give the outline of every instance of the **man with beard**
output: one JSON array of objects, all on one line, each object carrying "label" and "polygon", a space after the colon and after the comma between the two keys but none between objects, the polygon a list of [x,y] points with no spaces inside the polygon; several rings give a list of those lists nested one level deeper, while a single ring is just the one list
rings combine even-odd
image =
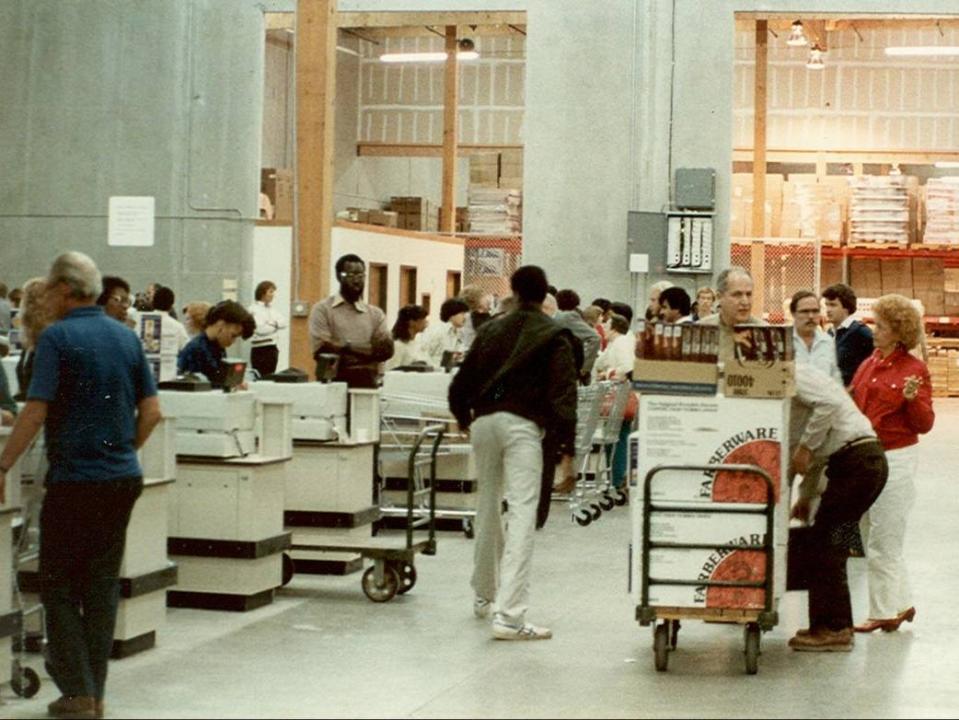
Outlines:
[{"label": "man with beard", "polygon": [[350,387],[365,388],[376,387],[382,374],[382,363],[393,356],[394,347],[383,310],[362,301],[366,273],[364,260],[353,254],[347,254],[338,259],[335,266],[336,276],[340,283],[339,292],[314,305],[309,318],[309,329],[314,360],[321,354],[329,353],[339,355],[336,381],[346,382]]}]

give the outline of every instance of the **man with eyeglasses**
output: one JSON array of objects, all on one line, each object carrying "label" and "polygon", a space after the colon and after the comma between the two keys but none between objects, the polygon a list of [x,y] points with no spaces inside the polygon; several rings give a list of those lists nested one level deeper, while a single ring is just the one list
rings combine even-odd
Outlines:
[{"label": "man with eyeglasses", "polygon": [[97,304],[103,307],[106,315],[124,324],[128,324],[128,310],[131,306],[130,285],[123,279],[116,276],[104,276],[102,280],[103,290],[97,300]]},{"label": "man with eyeglasses", "polygon": [[807,290],[800,290],[793,295],[789,306],[794,324],[794,343],[796,359],[799,363],[809,363],[839,382],[843,381],[837,363],[835,346],[833,338],[823,331],[820,325],[821,312],[819,298],[815,293]]},{"label": "man with eyeglasses", "polygon": [[382,363],[392,357],[394,350],[393,340],[388,329],[384,310],[363,302],[366,272],[364,261],[354,253],[339,257],[335,265],[336,276],[340,284],[338,292],[315,304],[310,312],[309,325],[312,351],[315,360],[321,354],[335,354],[339,356],[336,380],[347,383],[350,387],[365,388],[377,387],[382,373]]}]

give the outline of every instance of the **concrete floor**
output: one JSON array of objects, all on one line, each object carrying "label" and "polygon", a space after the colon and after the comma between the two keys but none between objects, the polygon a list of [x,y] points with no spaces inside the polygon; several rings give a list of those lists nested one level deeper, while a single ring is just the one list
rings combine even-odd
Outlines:
[{"label": "concrete floor", "polygon": [[[493,642],[486,624],[472,617],[469,584],[472,542],[455,533],[442,533],[438,555],[418,559],[419,581],[411,593],[379,606],[369,602],[359,588],[359,573],[342,578],[299,576],[280,592],[274,605],[246,614],[171,609],[155,650],[111,664],[107,702],[107,717],[416,717],[955,717],[959,712],[959,616],[952,605],[959,592],[959,556],[956,551],[959,504],[954,468],[959,467],[959,400],[937,400],[937,428],[922,441],[917,504],[910,519],[908,551],[918,617],[898,633],[861,636],[850,654],[802,654],[789,651],[785,642],[805,620],[805,594],[789,593],[780,609],[781,624],[764,637],[759,675],[744,675],[740,633],[732,627],[686,622],[667,674],[654,671],[651,631],[636,625],[626,587],[629,513],[620,507],[586,529],[573,525],[558,505],[546,530],[537,537],[531,620],[554,629],[553,640],[530,643]],[[0,717],[41,718],[57,691],[48,680],[32,700],[12,698],[5,687]],[[865,618],[864,560],[849,562],[856,619]],[[36,656],[27,656],[33,668],[41,667]]]}]

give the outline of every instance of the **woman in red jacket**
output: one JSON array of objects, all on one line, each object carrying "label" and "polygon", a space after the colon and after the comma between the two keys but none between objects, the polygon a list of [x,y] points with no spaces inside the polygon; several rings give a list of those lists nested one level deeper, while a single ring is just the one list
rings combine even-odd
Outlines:
[{"label": "woman in red jacket", "polygon": [[908,352],[918,344],[922,330],[920,315],[907,297],[893,294],[880,297],[873,307],[875,352],[860,365],[852,381],[851,392],[858,407],[869,418],[885,450],[889,469],[888,480],[879,497],[861,520],[868,535],[866,550],[870,604],[868,621],[855,627],[856,632],[896,631],[903,621],[912,621],[917,613],[911,601],[903,553],[907,517],[915,498],[914,478],[918,457],[918,435],[930,431],[934,422],[929,371],[924,363]]}]

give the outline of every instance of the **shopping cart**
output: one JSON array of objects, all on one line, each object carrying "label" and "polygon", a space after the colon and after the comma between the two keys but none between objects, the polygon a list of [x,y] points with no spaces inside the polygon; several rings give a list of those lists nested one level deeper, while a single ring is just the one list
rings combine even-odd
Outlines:
[{"label": "shopping cart", "polygon": [[[577,415],[575,439],[574,469],[577,477],[576,485],[566,498],[569,504],[572,519],[581,526],[586,526],[602,515],[602,508],[595,499],[596,481],[588,477],[588,467],[600,418],[602,401],[610,389],[610,382],[599,382],[577,389]],[[565,499],[557,493],[556,499],[560,500]]]},{"label": "shopping cart", "polygon": [[[29,462],[30,470],[21,474],[21,512],[14,524],[14,532],[12,585],[14,606],[19,616],[19,633],[14,644],[15,655],[11,669],[11,688],[16,695],[30,699],[40,690],[41,682],[38,673],[24,664],[24,654],[33,646],[42,653],[46,645],[44,633],[45,624],[42,604],[38,601],[28,604],[25,597],[25,591],[21,584],[21,570],[35,568],[39,558],[39,519],[43,496],[43,492],[39,477],[45,463],[40,440],[40,453],[30,452],[21,461],[21,469],[26,470]],[[29,632],[29,617],[38,616],[39,637],[32,637]]]},{"label": "shopping cart", "polygon": [[626,408],[632,391],[631,383],[624,381],[614,381],[609,383],[609,388],[602,402],[600,415],[593,441],[594,446],[592,456],[594,460],[593,475],[598,504],[603,512],[611,510],[616,506],[624,506],[629,500],[623,487],[614,491],[611,460],[617,451]]},{"label": "shopping cart", "polygon": [[[357,554],[373,560],[373,566],[368,568],[362,576],[361,585],[366,596],[373,602],[387,602],[397,595],[409,592],[416,583],[417,575],[414,560],[416,554],[432,555],[436,554],[435,523],[435,478],[437,453],[447,428],[441,424],[434,424],[419,430],[406,458],[408,478],[404,542],[398,545],[394,537],[372,537],[362,543],[351,542],[302,545],[292,544],[291,550],[300,550]],[[425,517],[419,514],[425,503]],[[425,538],[422,531],[425,527]]]},{"label": "shopping cart", "polygon": [[[408,509],[396,501],[400,493],[405,493],[410,480],[406,472],[406,459],[425,424],[444,424],[443,442],[437,449],[437,457],[442,458],[444,468],[460,473],[469,466],[472,449],[468,436],[458,430],[445,398],[399,393],[384,393],[381,397],[380,413],[381,428],[377,459],[377,497],[382,519],[406,519]],[[413,511],[415,521],[422,524],[432,511],[438,524],[447,521],[457,522],[467,538],[473,538],[475,514],[475,480],[467,478],[434,477],[431,481],[419,472],[412,480],[419,501]],[[441,493],[444,499],[438,500],[435,508],[431,511],[426,500],[427,483],[434,484],[436,492]]]},{"label": "shopping cart", "polygon": [[[774,607],[774,533],[776,500],[773,480],[767,472],[755,465],[733,464],[714,465],[658,465],[645,475],[643,501],[642,563],[640,604],[636,609],[636,618],[642,626],[654,625],[654,658],[656,671],[667,671],[670,651],[676,649],[681,620],[690,619],[742,625],[744,629],[744,652],[746,673],[757,673],[761,632],[772,630],[779,620]],[[762,477],[766,488],[765,504],[698,503],[654,501],[652,497],[652,484],[655,476],[668,471],[731,472]],[[662,512],[765,515],[765,531],[761,542],[720,543],[653,541],[652,536],[652,522],[654,514]],[[734,552],[762,553],[761,578],[741,579],[712,579],[714,575],[693,577],[654,577],[651,572],[651,552],[658,551],[707,551],[716,553],[716,557],[731,557]],[[702,607],[654,605],[650,603],[650,589],[653,585],[702,589],[707,595],[713,589],[718,589],[721,596],[730,597],[729,590],[755,590],[762,596],[760,607],[753,602],[724,607],[721,603]]]}]

